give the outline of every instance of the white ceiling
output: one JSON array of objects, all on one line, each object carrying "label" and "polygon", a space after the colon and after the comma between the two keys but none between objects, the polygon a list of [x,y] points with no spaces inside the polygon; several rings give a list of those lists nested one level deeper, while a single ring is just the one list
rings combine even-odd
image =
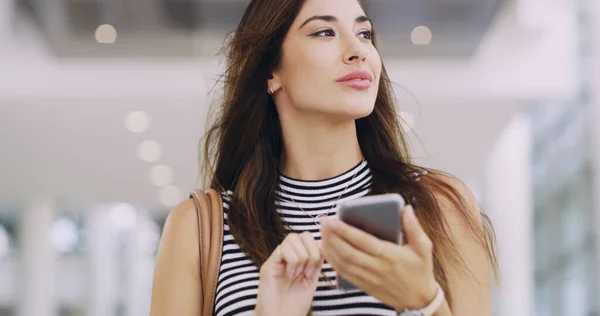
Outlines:
[{"label": "white ceiling", "polygon": [[[209,55],[220,48],[225,35],[234,30],[248,4],[248,0],[208,0],[146,1],[65,0],[48,2],[41,0],[15,0],[20,13],[19,20],[31,15],[40,32],[45,38],[45,44],[55,56],[80,58],[161,56],[165,57]],[[385,1],[364,0],[363,4],[377,25],[378,33],[387,44],[382,49],[383,54],[390,57],[426,56],[468,57],[476,50],[490,23],[504,1],[498,0],[391,0]],[[92,35],[97,27],[105,22],[114,25],[119,32],[119,40],[113,45],[98,46]],[[415,27],[421,25],[429,27],[436,36],[429,46],[411,45],[411,33]],[[219,41],[207,40],[207,34],[217,35]]]}]

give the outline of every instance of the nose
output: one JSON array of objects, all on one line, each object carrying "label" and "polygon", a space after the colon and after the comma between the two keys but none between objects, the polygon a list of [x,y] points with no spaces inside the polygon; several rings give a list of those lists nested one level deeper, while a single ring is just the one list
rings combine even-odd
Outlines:
[{"label": "nose", "polygon": [[365,44],[361,42],[358,38],[353,38],[348,45],[346,52],[344,54],[344,62],[348,64],[355,63],[362,63],[366,62],[367,55],[367,51],[364,46]]}]

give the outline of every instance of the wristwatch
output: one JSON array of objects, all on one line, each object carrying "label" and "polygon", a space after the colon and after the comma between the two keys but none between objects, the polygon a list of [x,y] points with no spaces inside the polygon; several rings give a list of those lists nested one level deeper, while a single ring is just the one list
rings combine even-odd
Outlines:
[{"label": "wristwatch", "polygon": [[411,310],[407,309],[399,314],[399,316],[432,316],[440,307],[444,301],[444,292],[439,284],[440,283],[436,283],[437,287],[437,291],[435,297],[429,305],[419,310]]}]

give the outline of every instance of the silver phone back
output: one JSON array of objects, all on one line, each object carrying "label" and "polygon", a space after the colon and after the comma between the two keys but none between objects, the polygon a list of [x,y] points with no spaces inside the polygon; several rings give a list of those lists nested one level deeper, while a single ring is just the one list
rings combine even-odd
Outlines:
[{"label": "silver phone back", "polygon": [[[341,202],[338,208],[338,215],[341,220],[350,225],[358,228],[380,239],[395,243],[402,244],[401,213],[405,204],[404,199],[398,194],[383,194],[363,197],[353,200]],[[337,281],[337,287],[341,289],[348,290],[357,289],[354,285],[342,277],[338,276]]]}]

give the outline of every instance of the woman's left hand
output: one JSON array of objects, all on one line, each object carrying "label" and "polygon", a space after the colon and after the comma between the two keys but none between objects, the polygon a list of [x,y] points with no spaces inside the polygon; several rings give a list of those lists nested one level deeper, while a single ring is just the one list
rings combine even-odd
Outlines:
[{"label": "woman's left hand", "polygon": [[340,275],[368,294],[398,311],[403,311],[407,308],[414,309],[420,309],[426,306],[434,299],[437,289],[433,268],[432,242],[423,230],[417,219],[411,206],[406,206],[402,213],[402,227],[408,239],[408,244],[401,245],[381,240],[363,231],[348,225],[336,218],[322,218],[322,249],[324,257]]}]

